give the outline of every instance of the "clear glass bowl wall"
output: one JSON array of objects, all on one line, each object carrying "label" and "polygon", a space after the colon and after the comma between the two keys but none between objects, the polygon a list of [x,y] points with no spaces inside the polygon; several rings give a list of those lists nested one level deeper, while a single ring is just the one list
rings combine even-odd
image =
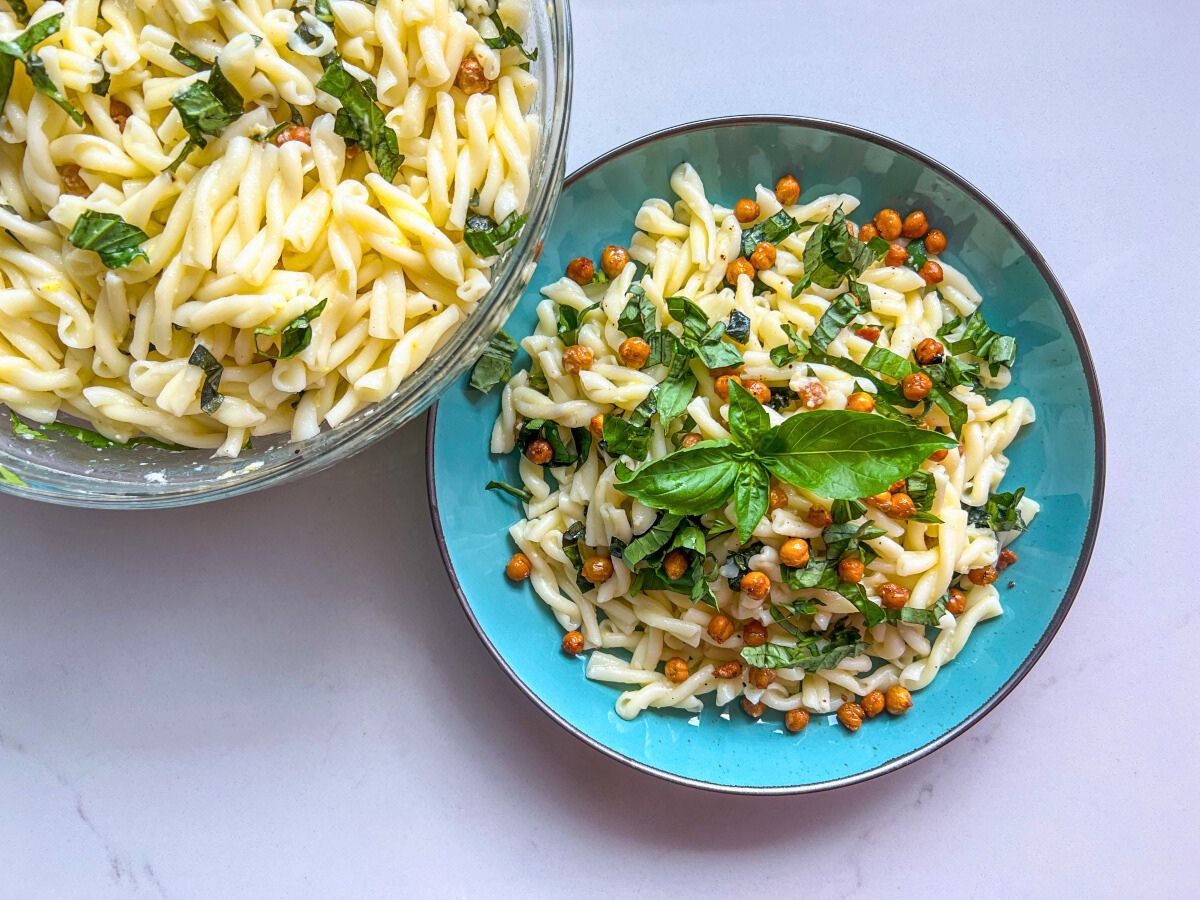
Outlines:
[{"label": "clear glass bowl wall", "polygon": [[474,312],[390,398],[361,411],[343,424],[306,441],[290,443],[286,434],[253,439],[253,447],[236,459],[217,459],[207,450],[168,451],[144,445],[98,450],[59,434],[54,441],[32,441],[13,436],[7,415],[0,416],[0,465],[18,476],[25,484],[0,483],[0,491],[55,503],[83,506],[137,508],[178,506],[232,496],[316,472],[369,446],[423,412],[452,380],[475,360],[492,334],[505,322],[531,278],[544,235],[562,187],[571,92],[571,27],[567,0],[533,3],[528,43],[539,48],[538,59],[531,64],[540,84],[534,112],[542,125],[533,162],[528,220],[518,239],[493,270],[493,287]]}]

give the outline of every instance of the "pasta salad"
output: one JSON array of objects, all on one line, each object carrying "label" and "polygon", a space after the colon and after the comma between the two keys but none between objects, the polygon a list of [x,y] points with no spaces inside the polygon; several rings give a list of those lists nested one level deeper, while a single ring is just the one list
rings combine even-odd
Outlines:
[{"label": "pasta salad", "polygon": [[473,383],[484,390],[506,381],[490,450],[519,454],[520,484],[490,483],[522,503],[523,515],[509,530],[518,551],[505,568],[510,579],[526,580],[564,628],[563,652],[587,655],[587,677],[622,686],[615,710],[628,719],[651,707],[701,711],[706,697],[720,707],[738,698],[748,716],[779,712],[792,733],[807,727],[810,714],[834,715],[849,732],[885,710],[899,716],[964,646],[979,623],[1003,612],[996,581],[1017,555],[1007,547],[1039,510],[1023,490],[999,492],[1008,464],[1005,450],[1035,415],[1027,398],[995,399],[988,392],[1008,385],[1017,342],[989,327],[980,311],[982,296],[941,256],[949,239],[919,211],[882,210],[859,228],[849,218],[859,203],[847,194],[801,199],[800,184],[790,175],[727,208],[709,199],[698,173],[685,162],[671,176],[676,202],[650,198],[640,207],[630,247],[605,247],[598,268],[590,257],[574,259],[563,278],[544,288],[535,332],[521,342],[532,364],[511,376],[510,362],[517,345],[501,333],[476,368]]}]

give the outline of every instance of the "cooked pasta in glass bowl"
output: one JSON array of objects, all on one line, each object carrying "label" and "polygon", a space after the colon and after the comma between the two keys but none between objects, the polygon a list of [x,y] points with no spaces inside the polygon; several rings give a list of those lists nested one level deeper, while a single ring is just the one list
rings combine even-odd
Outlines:
[{"label": "cooked pasta in glass bowl", "polygon": [[54,502],[95,506],[173,506],[237,494],[317,470],[362,449],[423,411],[478,355],[511,311],[531,277],[562,182],[570,91],[570,22],[565,0],[542,4],[521,0],[232,0],[103,6],[53,1],[0,13],[0,490]]}]

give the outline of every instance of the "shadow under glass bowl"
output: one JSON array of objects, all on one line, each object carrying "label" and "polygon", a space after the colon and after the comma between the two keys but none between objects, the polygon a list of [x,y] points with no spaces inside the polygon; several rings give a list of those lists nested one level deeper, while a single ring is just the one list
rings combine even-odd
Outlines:
[{"label": "shadow under glass bowl", "polygon": [[800,177],[806,199],[837,191],[854,194],[862,204],[852,218],[861,224],[878,208],[921,209],[950,239],[944,258],[967,275],[985,298],[983,313],[999,332],[1016,335],[1019,347],[1012,385],[998,395],[1030,397],[1038,415],[1006,452],[1011,461],[1002,491],[1022,486],[1043,506],[1030,531],[1015,544],[1021,560],[998,583],[1004,615],[980,624],[961,652],[929,686],[914,694],[915,709],[901,717],[880,716],[851,736],[831,716],[815,715],[801,735],[784,734],[780,712],[752,721],[734,704],[717,709],[708,694],[703,713],[650,709],[628,722],[613,710],[621,687],[587,680],[582,661],[559,652],[562,629],[527,582],[511,583],[502,572],[513,549],[506,532],[521,513],[511,497],[483,490],[489,479],[519,484],[515,458],[489,455],[490,429],[499,409],[499,390],[485,396],[467,387],[465,378],[445,393],[430,418],[427,459],[431,510],[443,558],[465,611],[484,643],[517,686],[556,722],[593,747],[634,768],[686,785],[749,794],[803,793],[853,783],[899,768],[942,746],[985,716],[1028,672],[1055,635],[1080,587],[1098,527],[1104,480],[1104,429],[1099,393],[1086,341],[1066,297],[1042,256],[1011,220],[971,184],[933,159],[888,138],[837,123],[790,117],[742,117],[693,123],[658,132],[610,152],[570,176],[545,243],[538,284],[530,287],[505,328],[517,340],[534,331],[540,285],[556,280],[569,260],[612,243],[628,245],[638,208],[646,197],[673,198],[668,179],[679,162],[690,161],[702,178],[710,198],[727,206],[790,170]]},{"label": "shadow under glass bowl", "polygon": [[213,458],[210,450],[169,451],[146,445],[97,449],[60,434],[50,441],[30,440],[13,435],[7,415],[0,416],[0,465],[25,483],[0,482],[0,491],[53,503],[95,507],[147,508],[179,506],[238,495],[318,471],[365,448],[423,412],[457,375],[470,366],[513,309],[531,279],[542,241],[562,189],[572,84],[572,36],[568,0],[533,3],[526,43],[539,49],[531,68],[540,84],[533,111],[539,122],[538,143],[532,160],[527,221],[516,241],[493,270],[491,290],[443,345],[386,400],[362,410],[336,428],[326,430],[309,440],[290,443],[287,434],[253,438],[253,447],[234,460]]}]

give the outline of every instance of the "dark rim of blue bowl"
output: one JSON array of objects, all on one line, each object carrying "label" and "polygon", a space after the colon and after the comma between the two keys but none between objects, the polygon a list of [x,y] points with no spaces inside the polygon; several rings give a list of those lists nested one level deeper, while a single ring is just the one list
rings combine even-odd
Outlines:
[{"label": "dark rim of blue bowl", "polygon": [[438,506],[435,469],[436,404],[430,412],[427,427],[427,485],[431,514],[442,559],[463,609],[478,636],[507,675],[539,709],[581,741],[629,767],[678,784],[723,793],[751,795],[782,795],[811,793],[859,783],[898,770],[949,743],[983,719],[1018,685],[1045,651],[1063,623],[1080,588],[1090,560],[1100,520],[1105,478],[1105,432],[1100,392],[1089,348],[1077,317],[1065,293],[1043,256],[1009,216],[972,184],[941,163],[900,142],[857,127],[831,121],[796,116],[752,115],[699,120],[648,134],[601,155],[566,177],[564,189],[611,161],[651,143],[680,134],[711,129],[757,125],[801,126],[855,137],[912,158],[940,174],[975,199],[1003,224],[1036,266],[1053,293],[1076,344],[1088,386],[1095,431],[1095,473],[1090,516],[1084,543],[1069,585],[1048,628],[1013,674],[991,697],[962,722],[926,744],[865,771],[849,776],[810,784],[767,787],[719,784],[684,777],[632,759],[580,730],[547,705],[506,662],[482,628],[459,581],[449,555]]}]

